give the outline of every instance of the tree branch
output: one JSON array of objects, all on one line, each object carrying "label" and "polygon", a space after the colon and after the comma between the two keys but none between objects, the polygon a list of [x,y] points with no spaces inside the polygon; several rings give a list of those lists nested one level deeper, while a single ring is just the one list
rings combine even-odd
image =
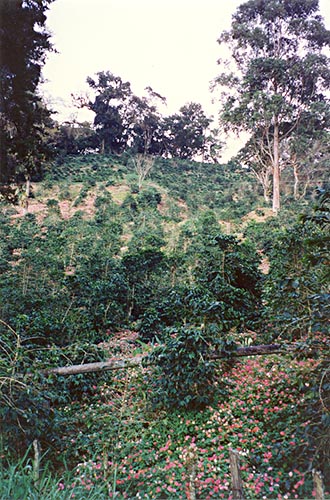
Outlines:
[{"label": "tree branch", "polygon": [[[131,358],[123,359],[111,359],[101,362],[88,363],[79,365],[74,365],[63,367],[50,368],[41,372],[41,374],[46,375],[54,374],[55,375],[72,375],[85,373],[109,371],[109,370],[126,369],[141,365],[144,359],[144,363],[146,366],[146,355],[142,355]],[[244,347],[239,348],[230,355],[233,357],[244,357],[262,355],[268,355],[292,352],[302,349],[300,345],[294,345],[285,346],[281,344],[272,344],[270,345],[263,345]],[[228,355],[222,351],[211,356],[211,360],[224,359],[228,359]]]}]

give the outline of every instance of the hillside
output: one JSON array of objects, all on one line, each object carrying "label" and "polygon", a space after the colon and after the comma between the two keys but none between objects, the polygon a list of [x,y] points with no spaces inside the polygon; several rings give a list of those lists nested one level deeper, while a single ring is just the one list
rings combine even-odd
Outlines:
[{"label": "hillside", "polygon": [[[192,216],[198,211],[210,209],[214,210],[219,219],[229,223],[236,222],[253,210],[271,212],[266,206],[262,196],[262,189],[251,174],[243,173],[239,166],[234,164],[225,165],[156,158],[153,167],[144,181],[142,191],[157,190],[161,198],[159,208],[162,214],[175,221],[178,216],[181,221]],[[131,195],[135,198],[139,191],[138,182],[138,174],[134,165],[134,157],[125,154],[121,156],[87,155],[67,157],[63,160],[59,159],[54,165],[50,165],[44,181],[32,183],[34,196],[29,200],[29,213],[45,212],[48,199],[57,199],[64,217],[69,217],[79,210],[89,213],[97,195],[104,191],[108,192],[119,206]],[[16,206],[17,213],[22,214],[24,208]]]},{"label": "hillside", "polygon": [[[318,494],[314,470],[322,474],[325,490],[329,491],[329,430],[328,245],[328,195],[318,198],[312,188],[307,198],[298,202],[286,201],[286,208],[276,217],[266,205],[255,179],[235,166],[158,159],[142,182],[132,156],[85,155],[58,159],[42,181],[32,183],[32,195],[26,207],[2,205],[0,252],[1,414],[2,449],[6,462],[0,486],[0,498],[87,498],[203,499],[233,497],[229,456],[231,448],[237,451],[240,461],[245,498],[310,498]],[[50,375],[48,368],[123,358],[149,353],[151,363],[130,370],[62,376]],[[265,357],[234,360],[233,354],[238,347],[279,342],[284,353]],[[220,350],[228,356],[227,362],[212,361],[212,355]],[[285,350],[286,344],[300,346],[297,354]]]}]

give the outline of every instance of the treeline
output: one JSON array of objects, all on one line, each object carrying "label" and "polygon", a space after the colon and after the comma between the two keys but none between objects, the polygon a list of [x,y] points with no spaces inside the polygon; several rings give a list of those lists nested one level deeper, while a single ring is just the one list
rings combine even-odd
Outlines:
[{"label": "treeline", "polygon": [[[318,2],[287,2],[284,6],[277,0],[268,5],[245,2],[239,6],[233,17],[231,29],[221,34],[218,42],[231,49],[231,64],[220,61],[222,73],[213,81],[213,91],[221,90],[219,105],[219,125],[213,126],[199,103],[186,103],[174,115],[163,117],[158,108],[165,103],[166,99],[148,86],[146,96],[137,96],[132,92],[131,85],[109,71],[101,71],[94,77],[87,77],[93,98],[75,97],[76,105],[86,107],[95,113],[94,123],[69,123],[57,124],[50,118],[51,112],[44,104],[38,92],[42,67],[47,53],[52,47],[46,27],[46,14],[52,0],[33,2],[2,0],[1,5],[1,99],[1,173],[0,184],[3,195],[14,200],[17,184],[25,183],[28,197],[31,178],[44,175],[45,162],[53,156],[86,152],[121,153],[129,150],[138,154],[186,159],[198,157],[206,161],[217,162],[222,145],[220,131],[231,131],[248,134],[249,138],[237,157],[243,172],[251,171],[262,187],[266,203],[271,202],[274,213],[279,212],[281,195],[290,187],[295,199],[303,197],[311,185],[322,187],[328,170],[329,152],[329,60],[324,49],[329,47],[330,36],[319,13]],[[230,72],[234,64],[236,71]]]},{"label": "treeline", "polygon": [[163,116],[157,108],[166,104],[166,99],[149,87],[146,88],[146,96],[141,97],[134,95],[129,82],[123,82],[121,78],[108,71],[98,73],[96,78],[87,77],[87,81],[93,92],[94,97],[91,101],[85,97],[74,96],[78,106],[87,108],[95,113],[94,126],[88,131],[85,124],[70,123],[64,124],[61,130],[64,135],[63,139],[70,137],[73,142],[67,144],[67,153],[81,153],[88,147],[103,153],[121,153],[128,150],[135,153],[141,153],[148,155],[190,159],[197,156],[204,160],[217,161],[217,154],[221,147],[218,131],[209,129],[213,119],[207,117],[200,104],[196,103],[188,103],[180,108],[179,112],[170,116]]}]

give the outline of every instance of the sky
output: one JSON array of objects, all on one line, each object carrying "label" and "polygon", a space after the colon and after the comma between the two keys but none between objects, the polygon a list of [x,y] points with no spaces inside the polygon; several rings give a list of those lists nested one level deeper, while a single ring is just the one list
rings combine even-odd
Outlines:
[{"label": "sky", "polygon": [[[199,102],[208,116],[217,116],[219,104],[211,102],[215,98],[210,91],[210,82],[221,72],[217,60],[222,56],[217,41],[222,31],[230,28],[232,14],[244,0],[54,0],[47,12],[47,26],[52,36],[52,42],[57,52],[49,53],[43,71],[44,82],[40,88],[48,103],[58,113],[53,117],[59,121],[75,118],[79,120],[93,120],[94,114],[87,111],[79,111],[73,106],[71,94],[84,94],[90,90],[85,80],[89,76],[94,77],[98,71],[108,71],[131,83],[132,92],[139,96],[145,95],[144,88],[150,86],[167,99],[167,107],[161,111],[166,115],[175,113],[187,102]],[[320,0],[320,12],[325,20],[326,27],[330,30],[330,0]]]}]

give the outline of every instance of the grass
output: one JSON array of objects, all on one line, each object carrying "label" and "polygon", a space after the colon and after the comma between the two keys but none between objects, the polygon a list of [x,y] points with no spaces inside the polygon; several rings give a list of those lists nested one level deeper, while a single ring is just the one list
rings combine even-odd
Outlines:
[{"label": "grass", "polygon": [[[35,472],[33,469],[32,461],[28,458],[28,451],[25,456],[15,464],[4,465],[1,461],[0,470],[0,500],[68,500],[72,498],[76,500],[100,500],[109,498],[109,492],[106,484],[94,485],[88,490],[84,485],[76,485],[74,473],[66,472],[61,476],[55,476],[50,470],[47,464],[41,469],[39,479],[35,480]],[[72,484],[72,488],[64,488],[64,484],[68,485]]]}]

